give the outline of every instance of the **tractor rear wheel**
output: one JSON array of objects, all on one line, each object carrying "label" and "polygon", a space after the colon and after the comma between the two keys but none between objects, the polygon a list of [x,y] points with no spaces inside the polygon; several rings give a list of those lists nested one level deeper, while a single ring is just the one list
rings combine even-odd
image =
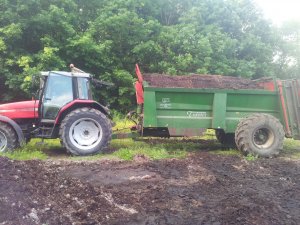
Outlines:
[{"label": "tractor rear wheel", "polygon": [[13,150],[19,146],[18,139],[16,134],[13,128],[7,124],[2,122],[0,122],[0,152],[6,152],[10,150]]},{"label": "tractor rear wheel", "polygon": [[285,133],[282,125],[278,119],[270,115],[266,114],[254,114],[240,121],[237,128],[235,135],[235,139],[238,149],[242,151],[245,154],[252,154],[256,156],[265,157],[271,157],[277,155],[282,148],[283,148],[283,144]]},{"label": "tractor rear wheel", "polygon": [[63,120],[60,127],[60,137],[64,147],[73,155],[92,155],[103,151],[108,145],[111,139],[112,131],[111,125],[109,121],[104,114],[97,110],[92,108],[80,108],[73,111],[66,116]]},{"label": "tractor rear wheel", "polygon": [[217,129],[216,131],[215,129],[215,134],[216,138],[222,145],[230,147],[236,147],[235,140],[235,134],[233,133],[225,133],[223,129]]}]

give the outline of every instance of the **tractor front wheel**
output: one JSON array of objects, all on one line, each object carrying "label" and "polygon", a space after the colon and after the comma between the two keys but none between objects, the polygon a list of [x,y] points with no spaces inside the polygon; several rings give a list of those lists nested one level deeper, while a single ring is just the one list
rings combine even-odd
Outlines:
[{"label": "tractor front wheel", "polygon": [[60,137],[64,147],[73,155],[92,155],[103,151],[108,145],[111,139],[112,131],[111,125],[105,115],[99,111],[95,109],[89,108],[80,108],[73,111],[66,116],[62,122],[60,128]]},{"label": "tractor front wheel", "polygon": [[11,150],[13,150],[19,146],[18,139],[16,134],[13,128],[7,124],[2,122],[0,122],[0,152],[5,152]]}]

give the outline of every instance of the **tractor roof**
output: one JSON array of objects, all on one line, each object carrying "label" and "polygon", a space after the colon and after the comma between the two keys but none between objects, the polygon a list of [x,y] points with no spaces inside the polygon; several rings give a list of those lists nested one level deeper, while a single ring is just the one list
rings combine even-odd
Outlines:
[{"label": "tractor roof", "polygon": [[91,76],[91,74],[87,73],[76,72],[72,72],[58,71],[45,71],[41,72],[41,75],[44,76],[49,76],[50,74],[51,73],[52,73],[65,76],[77,77],[81,77],[90,78]]}]

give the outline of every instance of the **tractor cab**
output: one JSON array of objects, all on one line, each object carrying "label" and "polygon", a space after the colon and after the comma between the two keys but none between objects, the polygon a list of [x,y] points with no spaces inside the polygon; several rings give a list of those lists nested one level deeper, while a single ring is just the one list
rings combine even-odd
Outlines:
[{"label": "tractor cab", "polygon": [[87,100],[92,100],[92,96],[90,88],[90,74],[86,73],[78,73],[59,71],[51,71],[49,72],[41,72],[43,85],[42,92],[40,95],[39,113],[39,117],[42,121],[49,120],[55,120],[61,108],[70,102],[76,99]]},{"label": "tractor cab", "polygon": [[[71,65],[72,72],[58,71],[41,72],[41,84],[38,107],[38,116],[36,133],[34,135],[35,137],[46,138],[56,138],[61,137],[60,133],[64,128],[63,121],[67,120],[69,116],[81,109],[88,110],[97,110],[105,116],[108,116],[108,109],[97,102],[92,100],[91,82],[95,81],[90,73],[86,73]],[[92,134],[91,129],[84,130],[85,126],[90,125],[96,129],[92,121],[90,124],[85,122],[89,120],[83,120],[76,125],[73,129],[78,129],[87,134]],[[74,133],[77,139],[78,130]],[[106,82],[98,81],[104,84]]]}]

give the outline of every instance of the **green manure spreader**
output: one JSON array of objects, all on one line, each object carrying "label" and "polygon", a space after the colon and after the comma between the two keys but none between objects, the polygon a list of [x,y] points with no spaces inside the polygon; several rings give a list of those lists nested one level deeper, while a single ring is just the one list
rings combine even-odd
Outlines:
[{"label": "green manure spreader", "polygon": [[270,157],[278,154],[283,147],[284,137],[299,139],[300,113],[299,109],[300,103],[300,80],[291,80],[263,79],[254,81],[246,79],[216,75],[199,75],[171,76],[159,74],[142,74],[136,65],[138,80],[135,85],[138,105],[139,124],[135,127],[141,136],[172,137],[183,137],[200,136],[205,129],[214,129],[217,138],[223,145],[234,145],[245,154],[251,154],[264,157]]}]

